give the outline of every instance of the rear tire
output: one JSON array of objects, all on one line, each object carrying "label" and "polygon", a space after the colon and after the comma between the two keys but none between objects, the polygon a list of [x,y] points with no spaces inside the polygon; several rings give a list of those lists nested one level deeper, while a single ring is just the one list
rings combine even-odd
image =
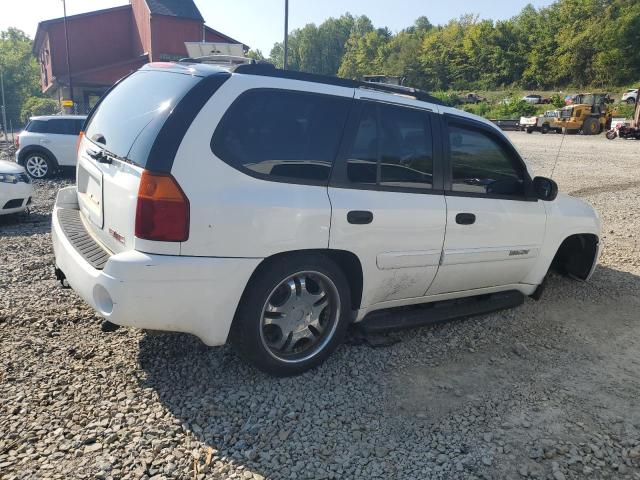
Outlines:
[{"label": "rear tire", "polygon": [[342,341],[350,321],[351,307],[350,291],[347,279],[341,270],[331,259],[319,254],[296,254],[261,266],[248,285],[239,304],[230,333],[230,340],[240,356],[262,371],[275,376],[290,376],[300,374],[323,363]]},{"label": "rear tire", "polygon": [[31,178],[38,179],[42,179],[49,178],[53,173],[55,165],[49,155],[39,152],[28,153],[23,162],[23,165]]},{"label": "rear tire", "polygon": [[636,103],[636,99],[631,97],[626,100],[626,103],[630,104],[634,104]]}]

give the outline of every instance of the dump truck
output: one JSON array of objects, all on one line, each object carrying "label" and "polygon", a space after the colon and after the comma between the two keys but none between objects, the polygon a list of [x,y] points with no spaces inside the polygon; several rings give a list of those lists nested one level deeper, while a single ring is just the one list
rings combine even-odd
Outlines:
[{"label": "dump truck", "polygon": [[608,105],[612,100],[608,94],[604,93],[586,93],[573,96],[573,103],[560,109],[560,116],[554,124],[559,128],[563,128],[565,133],[570,134],[574,134],[581,133],[585,135],[596,135],[605,130],[609,130],[612,114]]}]

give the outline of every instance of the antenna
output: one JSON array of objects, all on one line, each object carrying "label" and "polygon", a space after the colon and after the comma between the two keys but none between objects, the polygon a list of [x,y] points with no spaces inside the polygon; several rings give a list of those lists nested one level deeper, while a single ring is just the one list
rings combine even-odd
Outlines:
[{"label": "antenna", "polygon": [[563,129],[563,132],[561,142],[556,156],[552,170],[549,178],[553,179],[553,177],[559,158],[560,153],[563,146],[564,141],[566,134],[566,129]]}]

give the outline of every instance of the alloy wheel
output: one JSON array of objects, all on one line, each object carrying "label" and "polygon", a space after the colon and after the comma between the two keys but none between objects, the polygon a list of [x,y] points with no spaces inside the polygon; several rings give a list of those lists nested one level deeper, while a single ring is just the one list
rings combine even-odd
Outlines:
[{"label": "alloy wheel", "polygon": [[260,337],[268,352],[278,360],[290,363],[306,361],[321,351],[331,340],[338,324],[340,308],[340,299],[337,288],[332,280],[321,272],[305,271],[291,275],[278,284],[271,292],[262,310],[260,329]]},{"label": "alloy wheel", "polygon": [[35,155],[28,158],[25,163],[25,167],[30,176],[34,178],[39,179],[43,178],[47,175],[49,170],[49,166],[47,160],[43,157]]}]

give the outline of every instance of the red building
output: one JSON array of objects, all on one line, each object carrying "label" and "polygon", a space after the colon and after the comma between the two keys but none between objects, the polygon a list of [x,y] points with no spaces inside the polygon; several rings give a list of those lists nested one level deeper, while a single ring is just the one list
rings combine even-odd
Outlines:
[{"label": "red building", "polygon": [[[193,0],[131,0],[129,5],[91,12],[67,17],[71,81],[76,108],[79,113],[87,112],[108,88],[120,78],[148,62],[179,59],[188,56],[184,42],[241,43],[205,25],[204,20]],[[32,50],[40,62],[42,91],[59,100],[70,98],[65,37],[64,18],[58,18],[39,23]]]}]

